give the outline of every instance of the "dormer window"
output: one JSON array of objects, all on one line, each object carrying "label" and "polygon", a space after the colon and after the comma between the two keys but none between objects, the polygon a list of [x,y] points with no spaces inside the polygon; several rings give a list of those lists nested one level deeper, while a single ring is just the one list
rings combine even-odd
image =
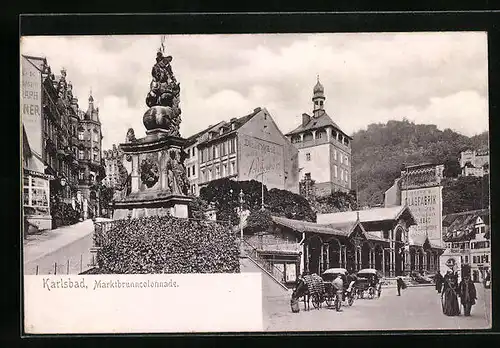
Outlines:
[{"label": "dormer window", "polygon": [[232,124],[231,122],[231,130],[235,130],[236,126],[237,125],[233,122]]},{"label": "dormer window", "polygon": [[219,132],[220,136],[221,135],[224,133],[224,129],[222,127]]}]

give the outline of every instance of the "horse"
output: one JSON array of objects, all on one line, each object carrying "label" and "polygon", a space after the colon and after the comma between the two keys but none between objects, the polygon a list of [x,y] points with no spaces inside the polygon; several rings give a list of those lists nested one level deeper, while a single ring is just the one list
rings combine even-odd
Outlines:
[{"label": "horse", "polygon": [[296,288],[294,290],[292,294],[292,301],[296,301],[300,300],[301,296],[303,298],[304,306],[304,310],[309,310],[310,308],[310,296],[309,289],[307,285],[304,280],[305,279],[299,279],[297,282]]}]

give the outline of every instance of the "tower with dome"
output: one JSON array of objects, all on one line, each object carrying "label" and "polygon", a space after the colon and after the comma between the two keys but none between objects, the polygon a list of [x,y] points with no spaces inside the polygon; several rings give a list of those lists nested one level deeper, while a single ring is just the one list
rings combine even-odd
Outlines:
[{"label": "tower with dome", "polygon": [[302,123],[286,135],[299,152],[299,159],[300,177],[302,181],[314,181],[314,194],[318,196],[327,195],[336,191],[350,192],[351,186],[351,142],[352,138],[343,131],[332,119],[325,110],[325,90],[318,77],[317,82],[314,87],[312,99],[313,105],[312,115],[302,113]]}]

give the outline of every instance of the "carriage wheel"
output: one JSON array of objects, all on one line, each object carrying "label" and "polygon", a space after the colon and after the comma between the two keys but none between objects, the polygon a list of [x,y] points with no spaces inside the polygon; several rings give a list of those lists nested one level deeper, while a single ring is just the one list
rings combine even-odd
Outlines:
[{"label": "carriage wheel", "polygon": [[320,296],[316,294],[317,295],[313,295],[312,298],[313,307],[317,309],[319,309],[321,305],[321,301],[322,303]]},{"label": "carriage wheel", "polygon": [[335,308],[338,312],[341,308],[341,304],[342,305],[341,301],[336,297],[335,302]]},{"label": "carriage wheel", "polygon": [[348,298],[348,305],[351,306],[352,306],[354,302],[354,298],[355,299],[353,294],[351,294]]},{"label": "carriage wheel", "polygon": [[363,299],[364,297],[364,290],[360,290],[362,289],[358,290],[358,299]]},{"label": "carriage wheel", "polygon": [[368,297],[369,299],[373,299],[375,295],[375,289],[373,287],[369,287],[368,292]]},{"label": "carriage wheel", "polygon": [[328,307],[331,307],[334,301],[334,297],[330,296],[332,295],[327,295],[326,298],[326,303]]}]

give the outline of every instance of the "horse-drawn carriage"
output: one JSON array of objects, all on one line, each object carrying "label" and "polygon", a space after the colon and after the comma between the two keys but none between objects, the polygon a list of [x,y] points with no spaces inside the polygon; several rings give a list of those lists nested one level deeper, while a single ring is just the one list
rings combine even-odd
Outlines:
[{"label": "horse-drawn carriage", "polygon": [[380,272],[375,269],[362,269],[356,274],[357,278],[356,285],[356,292],[358,298],[367,298],[372,299],[376,297],[380,297],[381,293],[381,280],[383,276]]},{"label": "horse-drawn carriage", "polygon": [[343,296],[342,300],[347,302],[350,307],[353,304],[355,295],[354,289],[350,287],[347,281],[347,270],[340,268],[334,268],[324,271],[321,277],[316,274],[307,275],[299,279],[296,287],[292,295],[292,308],[296,307],[295,311],[298,311],[298,301],[302,296],[304,303],[304,307],[307,311],[309,308],[309,301],[311,300],[314,308],[319,309],[324,301],[328,307],[334,306],[336,309],[340,309],[341,303],[337,301],[336,292],[333,286],[332,281],[340,274],[342,278],[344,286]]}]

